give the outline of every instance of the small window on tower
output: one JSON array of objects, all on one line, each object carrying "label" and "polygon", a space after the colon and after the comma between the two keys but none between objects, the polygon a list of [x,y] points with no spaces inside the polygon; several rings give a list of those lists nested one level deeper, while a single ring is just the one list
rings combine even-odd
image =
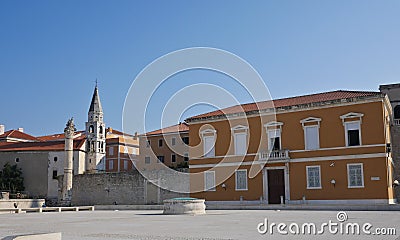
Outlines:
[{"label": "small window on tower", "polygon": [[54,162],[57,162],[58,158],[59,157],[54,157]]},{"label": "small window on tower", "polygon": [[99,133],[102,134],[103,132],[103,127],[101,125],[99,128]]},{"label": "small window on tower", "polygon": [[52,179],[57,179],[58,174],[57,170],[53,170],[52,177]]},{"label": "small window on tower", "polygon": [[89,129],[89,133],[93,133],[94,131],[94,126],[92,125],[90,125]]}]

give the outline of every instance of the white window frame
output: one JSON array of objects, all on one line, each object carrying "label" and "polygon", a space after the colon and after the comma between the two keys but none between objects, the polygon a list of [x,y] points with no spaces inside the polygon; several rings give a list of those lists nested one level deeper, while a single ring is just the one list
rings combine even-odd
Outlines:
[{"label": "white window frame", "polygon": [[[309,118],[302,119],[300,122],[302,125],[304,133],[304,139],[305,147],[304,145],[305,150],[318,150],[320,147],[320,143],[319,130],[320,126],[321,118],[313,117],[307,117]],[[309,127],[314,127],[317,126],[317,141],[318,145],[316,149],[307,149],[307,145],[306,128]],[[314,124],[305,125],[309,123],[313,123]]]},{"label": "white window frame", "polygon": [[[247,169],[239,169],[235,171],[235,191],[247,191],[248,189],[248,184]],[[242,189],[240,188],[238,188],[238,172],[245,172],[246,186],[246,187]]]},{"label": "white window frame", "polygon": [[[204,174],[204,191],[216,191],[216,186],[215,171],[205,171]],[[212,174],[213,176],[214,187],[207,189],[208,185],[207,187],[207,174]]]},{"label": "white window frame", "polygon": [[[247,154],[248,146],[248,136],[247,138],[248,132],[248,127],[243,125],[238,125],[232,128],[231,127],[231,131],[233,136],[234,146],[233,144],[234,150],[234,155],[244,156]],[[245,135],[245,140],[244,152],[242,153],[238,153],[237,141],[236,137],[239,135]],[[234,132],[236,131],[241,131],[239,132]]]},{"label": "white window frame", "polygon": [[[351,163],[347,164],[347,176],[348,188],[364,188],[365,186],[364,180],[363,163]],[[362,185],[360,186],[351,186],[350,183],[350,171],[349,173],[350,168],[349,167],[352,166],[361,166],[361,179]]]},{"label": "white window frame", "polygon": [[[361,135],[362,137],[361,130],[361,121],[359,120],[357,121],[349,121],[342,123],[344,124],[345,136],[345,141],[346,147],[355,147],[362,146],[362,140]],[[358,123],[359,139],[359,145],[351,146],[349,146],[348,137],[348,124],[350,124],[351,123]]]},{"label": "white window frame", "polygon": [[124,169],[124,170],[128,170],[129,164],[128,165],[128,160],[124,160],[124,167],[123,165]]},{"label": "white window frame", "polygon": [[176,139],[177,138],[173,137],[171,139],[171,145],[174,146],[176,145]]},{"label": "white window frame", "polygon": [[[149,156],[145,156],[144,162],[146,163],[144,164],[151,164],[151,158]],[[146,161],[148,158],[148,162]]]},{"label": "white window frame", "polygon": [[281,129],[279,128],[275,129],[268,129],[267,132],[268,146],[268,150],[271,150],[272,152],[273,146],[271,144],[270,138],[271,140],[270,134],[271,136],[270,132],[275,131],[279,133],[278,136],[279,134],[279,143],[280,149],[274,151],[277,151],[282,150],[282,143],[281,138],[282,140],[281,134],[282,136],[281,131]]},{"label": "white window frame", "polygon": [[124,152],[125,154],[129,154],[129,151],[128,146],[124,146]]},{"label": "white window frame", "polygon": [[[248,146],[247,132],[240,132],[238,133],[234,133],[234,154],[236,155],[245,156],[247,154]],[[245,137],[245,145],[242,147],[244,147],[244,151],[241,153],[238,152],[239,148],[237,145],[238,141],[237,142],[237,137],[240,135],[244,135]]]},{"label": "white window frame", "polygon": [[110,156],[114,155],[114,148],[115,147],[111,146],[109,148],[109,154]]},{"label": "white window frame", "polygon": [[[304,132],[304,136],[305,150],[308,150],[313,151],[311,150],[316,150],[320,149],[320,145],[319,130],[319,125],[308,125],[303,127]],[[317,128],[317,145],[315,149],[310,148],[310,149],[308,147],[308,143],[306,131],[307,131],[307,128]]]},{"label": "white window frame", "polygon": [[113,170],[114,168],[114,161],[113,160],[109,160],[108,163],[108,168],[109,170]]},{"label": "white window frame", "polygon": [[273,121],[272,121],[265,124],[264,125],[264,126],[266,130],[267,140],[268,150],[272,150],[271,142],[270,140],[270,136],[269,132],[275,130],[273,131],[279,130],[279,141],[280,149],[278,150],[282,150],[283,149],[282,142],[282,130],[283,122]]},{"label": "white window frame", "polygon": [[[321,170],[320,165],[309,165],[311,166],[306,166],[306,177],[307,189],[322,189],[321,174]],[[311,187],[309,183],[309,169],[311,168],[318,168],[319,176],[319,186],[317,187]]]}]

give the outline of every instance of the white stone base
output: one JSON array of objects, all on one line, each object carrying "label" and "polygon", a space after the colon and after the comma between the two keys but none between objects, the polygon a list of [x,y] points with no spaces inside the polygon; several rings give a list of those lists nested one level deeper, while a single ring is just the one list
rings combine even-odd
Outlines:
[{"label": "white stone base", "polygon": [[169,214],[173,215],[188,214],[196,215],[201,214],[205,214],[205,207],[206,209],[205,201],[204,199],[186,198],[176,198],[172,199],[164,200],[164,209],[163,214]]}]

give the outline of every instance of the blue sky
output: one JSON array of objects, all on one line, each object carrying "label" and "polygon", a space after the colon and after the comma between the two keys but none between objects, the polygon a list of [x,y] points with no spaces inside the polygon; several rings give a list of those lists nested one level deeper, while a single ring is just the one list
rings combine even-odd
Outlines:
[{"label": "blue sky", "polygon": [[[83,130],[96,77],[98,82],[107,125],[121,130],[121,117],[125,97],[132,82],[144,67],[160,56],[179,49],[191,47],[211,47],[224,49],[245,59],[260,73],[274,98],[284,97],[340,89],[363,90],[377,90],[380,84],[400,82],[400,2],[396,0],[374,1],[363,0],[321,1],[188,1],[13,1],[1,0],[0,5],[0,74],[1,108],[0,123],[5,124],[7,129],[24,127],[26,132],[36,135],[52,134],[62,131],[68,118],[73,116],[79,129]],[[220,74],[201,71],[190,71],[171,78],[154,98],[153,116],[147,124],[149,129],[159,128],[159,107],[176,91],[187,85],[202,82],[221,85],[236,95],[240,102],[247,102],[251,99],[237,87],[233,80]],[[203,107],[191,110],[190,114],[207,110]]]}]

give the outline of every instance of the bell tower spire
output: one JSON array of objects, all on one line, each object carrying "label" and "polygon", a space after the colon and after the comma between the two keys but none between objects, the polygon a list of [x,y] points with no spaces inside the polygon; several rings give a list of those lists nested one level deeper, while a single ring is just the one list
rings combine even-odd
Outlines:
[{"label": "bell tower spire", "polygon": [[99,93],[97,85],[97,78],[96,83],[88,113],[88,120],[86,123],[86,137],[87,135],[86,148],[87,153],[86,156],[86,172],[92,172],[101,171],[105,170],[105,147],[106,142],[105,125],[103,119],[103,111],[100,100]]}]

